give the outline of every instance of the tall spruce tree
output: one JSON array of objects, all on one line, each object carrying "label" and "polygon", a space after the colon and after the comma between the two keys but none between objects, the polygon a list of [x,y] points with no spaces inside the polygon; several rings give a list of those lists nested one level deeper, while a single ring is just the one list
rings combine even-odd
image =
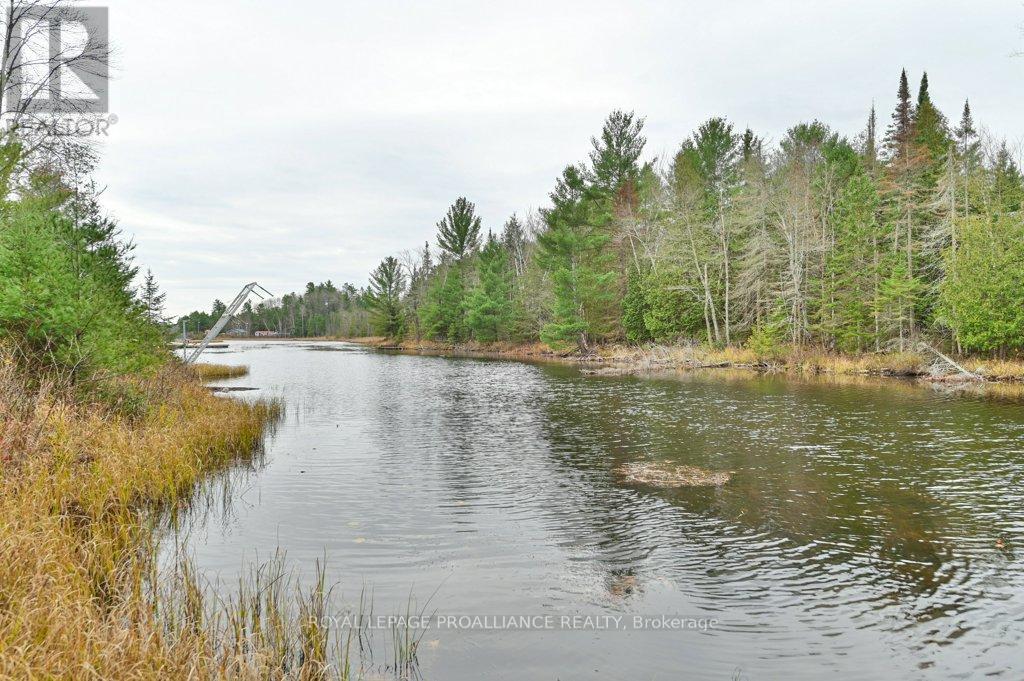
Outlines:
[{"label": "tall spruce tree", "polygon": [[405,276],[400,264],[396,258],[389,256],[382,261],[370,276],[369,292],[367,297],[374,315],[379,332],[390,338],[401,338],[405,327],[405,314],[401,299],[405,286]]},{"label": "tall spruce tree", "polygon": [[914,111],[914,134],[913,143],[925,156],[930,170],[936,169],[948,152],[950,140],[947,121],[945,117],[936,107],[932,101],[929,91],[929,83],[927,73],[923,73],[919,89],[917,105]]},{"label": "tall spruce tree", "polygon": [[166,294],[161,292],[154,276],[151,270],[147,268],[147,272],[140,291],[140,301],[150,322],[159,325],[166,324],[167,320],[164,313],[164,306]]},{"label": "tall spruce tree", "polygon": [[910,158],[912,153],[914,110],[906,70],[901,72],[897,95],[897,105],[892,115],[892,119],[885,138],[885,145],[887,157],[890,161],[900,160],[906,163]]},{"label": "tall spruce tree", "polygon": [[[882,287],[892,295],[879,296],[881,301],[899,308],[880,313],[880,317],[897,320],[891,325],[898,330],[901,350],[915,333],[917,296],[922,287],[917,275],[915,260],[920,232],[917,228],[922,206],[928,197],[922,196],[922,184],[921,180],[923,157],[916,142],[915,122],[917,115],[912,103],[907,75],[905,69],[901,73],[896,105],[886,137],[887,164],[886,179],[887,206],[892,227],[892,254],[903,253],[898,266],[895,258],[886,258],[890,269]],[[923,79],[926,101],[931,101],[927,91],[927,80]]]}]

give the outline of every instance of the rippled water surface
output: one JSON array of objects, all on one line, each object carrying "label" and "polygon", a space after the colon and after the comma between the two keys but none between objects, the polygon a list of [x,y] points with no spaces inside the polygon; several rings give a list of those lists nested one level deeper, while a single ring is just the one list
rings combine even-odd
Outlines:
[{"label": "rippled water surface", "polygon": [[[621,629],[570,628],[544,631],[430,630],[420,649],[421,672],[426,679],[825,679],[887,679],[973,677],[1024,679],[1024,404],[949,396],[895,381],[854,385],[711,373],[645,377],[591,377],[567,366],[378,353],[342,343],[235,343],[206,360],[250,365],[250,376],[221,382],[283,397],[287,414],[268,444],[265,464],[248,475],[229,474],[234,502],[227,513],[203,513],[190,518],[188,546],[207,575],[229,582],[248,564],[283,548],[291,564],[307,570],[326,553],[329,576],[350,602],[372,588],[375,612],[403,612],[410,594],[439,616],[621,616]],[[655,489],[629,484],[614,472],[622,464],[649,459],[735,472],[723,488]],[[667,630],[634,627],[633,616],[717,620],[712,626]]]}]

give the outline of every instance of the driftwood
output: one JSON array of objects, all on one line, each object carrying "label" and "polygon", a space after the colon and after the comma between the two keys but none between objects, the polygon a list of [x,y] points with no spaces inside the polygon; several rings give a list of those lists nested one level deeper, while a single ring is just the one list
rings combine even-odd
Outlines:
[{"label": "driftwood", "polygon": [[968,380],[981,381],[985,381],[985,378],[974,372],[968,370],[943,353],[928,344],[923,342],[919,342],[918,346],[931,352],[951,366],[959,372],[961,376]]}]

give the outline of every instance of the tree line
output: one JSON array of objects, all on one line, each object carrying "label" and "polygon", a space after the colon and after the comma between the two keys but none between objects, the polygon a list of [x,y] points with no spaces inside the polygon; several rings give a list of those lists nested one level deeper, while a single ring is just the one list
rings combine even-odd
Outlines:
[{"label": "tree line", "polygon": [[459,197],[437,224],[436,243],[383,259],[364,288],[308,284],[306,292],[256,307],[246,319],[295,335],[381,335],[452,342],[543,341],[555,347],[588,352],[594,344],[624,340],[632,343],[698,341],[714,345],[747,344],[763,352],[786,345],[815,345],[842,352],[906,350],[922,338],[957,350],[1005,354],[1024,347],[1024,180],[1008,145],[979,130],[967,101],[954,124],[934,105],[925,73],[914,97],[905,71],[900,75],[896,107],[883,131],[872,106],[863,131],[851,140],[816,120],[795,125],[774,145],[718,116],[701,123],[671,158],[643,161],[644,120],[632,112],[614,111],[607,119],[586,160],[567,166],[556,182],[547,207],[524,218],[512,215],[498,232],[484,230],[473,202]]}]

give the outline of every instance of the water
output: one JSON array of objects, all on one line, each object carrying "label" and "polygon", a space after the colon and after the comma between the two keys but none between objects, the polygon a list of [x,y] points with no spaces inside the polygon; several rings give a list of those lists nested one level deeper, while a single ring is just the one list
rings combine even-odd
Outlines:
[{"label": "water", "polygon": [[[326,552],[329,580],[338,582],[346,603],[372,588],[375,613],[403,613],[410,596],[437,616],[486,615],[495,627],[523,615],[545,630],[460,629],[458,620],[425,633],[419,658],[426,679],[822,679],[964,678],[985,675],[1024,679],[1024,404],[949,396],[895,381],[855,384],[800,381],[714,372],[650,377],[591,377],[568,366],[379,353],[343,343],[238,343],[206,360],[250,365],[250,376],[221,382],[284,397],[287,414],[268,445],[266,463],[250,475],[228,474],[233,502],[228,513],[195,513],[187,543],[207,576],[229,583],[245,566],[280,549],[307,574]],[[655,489],[628,484],[613,470],[622,463],[644,460],[676,462],[735,473],[723,488]],[[645,627],[635,616],[680,618],[670,630]]]}]

